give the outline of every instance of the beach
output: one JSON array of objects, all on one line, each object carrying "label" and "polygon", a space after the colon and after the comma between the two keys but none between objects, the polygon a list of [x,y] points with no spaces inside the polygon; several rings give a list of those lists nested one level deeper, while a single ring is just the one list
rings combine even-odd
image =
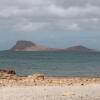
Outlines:
[{"label": "beach", "polygon": [[98,77],[48,77],[42,74],[37,74],[21,77],[23,76],[17,76],[15,73],[11,72],[11,71],[9,72],[14,74],[12,74],[2,73],[2,77],[0,77],[0,99],[3,100],[100,100],[100,78]]},{"label": "beach", "polygon": [[0,0],[0,100],[100,100],[100,11],[100,0]]},{"label": "beach", "polygon": [[8,86],[4,87],[0,87],[0,99],[3,100],[100,100],[100,84],[89,84],[91,85],[79,86],[81,85],[67,86],[20,86],[6,87]]}]

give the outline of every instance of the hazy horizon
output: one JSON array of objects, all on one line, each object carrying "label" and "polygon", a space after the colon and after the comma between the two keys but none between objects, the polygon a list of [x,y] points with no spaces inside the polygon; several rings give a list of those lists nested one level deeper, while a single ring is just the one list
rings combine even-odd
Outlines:
[{"label": "hazy horizon", "polygon": [[12,0],[14,1],[8,0],[0,0],[0,50],[6,50],[10,48],[14,45],[16,41],[21,40],[26,40],[34,42],[34,43],[43,45],[54,48],[65,48],[78,45],[82,45],[93,49],[100,50],[100,23],[100,0],[69,0],[42,0]]}]

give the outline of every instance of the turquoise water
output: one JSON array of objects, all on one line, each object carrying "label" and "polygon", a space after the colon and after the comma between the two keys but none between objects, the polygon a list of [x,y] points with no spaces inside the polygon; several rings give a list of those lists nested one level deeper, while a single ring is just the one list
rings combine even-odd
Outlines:
[{"label": "turquoise water", "polygon": [[3,69],[12,69],[16,70],[17,74],[20,75],[27,75],[37,73],[43,73],[48,75],[49,76],[100,76],[100,54],[99,52],[83,53],[65,52],[60,52],[62,51],[56,52],[13,52],[4,51],[0,52],[0,68]]}]

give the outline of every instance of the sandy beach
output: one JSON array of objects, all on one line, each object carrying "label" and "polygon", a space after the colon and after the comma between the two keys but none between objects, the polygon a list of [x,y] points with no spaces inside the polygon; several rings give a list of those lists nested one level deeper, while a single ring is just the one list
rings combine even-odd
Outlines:
[{"label": "sandy beach", "polygon": [[83,86],[79,85],[67,86],[68,85],[64,86],[16,86],[8,87],[10,86],[0,87],[0,99],[3,100],[100,100],[100,84],[90,84],[88,85]]},{"label": "sandy beach", "polygon": [[42,74],[38,74],[30,75],[25,77],[17,76],[14,71],[9,71],[1,70],[0,81],[0,100],[100,100],[100,78],[98,77],[49,77],[45,76]]}]

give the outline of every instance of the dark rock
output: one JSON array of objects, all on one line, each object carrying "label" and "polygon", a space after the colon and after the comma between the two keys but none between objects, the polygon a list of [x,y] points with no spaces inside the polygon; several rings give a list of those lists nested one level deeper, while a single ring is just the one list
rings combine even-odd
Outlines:
[{"label": "dark rock", "polygon": [[84,86],[83,82],[81,85]]},{"label": "dark rock", "polygon": [[10,70],[0,69],[0,73],[5,74],[11,74],[15,75],[17,73],[13,70]]}]

